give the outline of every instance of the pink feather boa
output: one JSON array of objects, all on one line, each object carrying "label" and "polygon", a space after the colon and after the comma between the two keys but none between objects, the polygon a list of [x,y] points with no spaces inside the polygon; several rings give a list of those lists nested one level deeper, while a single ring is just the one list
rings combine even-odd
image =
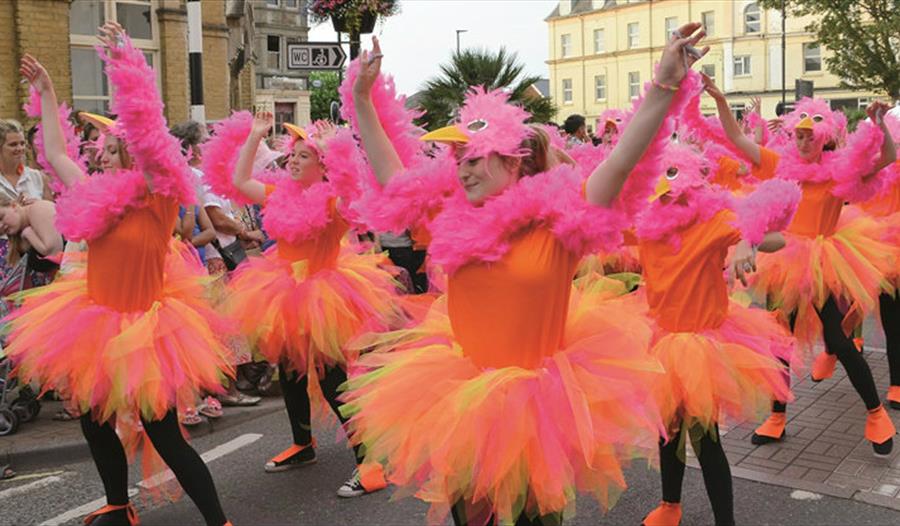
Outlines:
[{"label": "pink feather boa", "polygon": [[253,118],[249,111],[240,111],[215,124],[210,139],[201,145],[202,158],[201,165],[205,183],[208,184],[213,193],[230,199],[241,205],[247,205],[252,203],[233,185],[233,175],[238,159],[241,147],[245,142],[251,130]]},{"label": "pink feather boa", "polygon": [[[59,107],[58,112],[59,122],[63,132],[68,157],[73,160],[83,173],[87,173],[87,162],[79,153],[80,140],[75,132],[75,128],[70,119],[71,109],[63,102]],[[34,139],[34,146],[38,163],[47,174],[51,175],[50,184],[54,193],[61,194],[67,189],[47,159],[44,148],[42,124],[38,123]],[[40,94],[32,87],[30,91],[28,103],[24,107],[26,114],[33,118],[40,118],[42,112]]]},{"label": "pink feather boa", "polygon": [[181,150],[178,140],[169,133],[163,112],[164,106],[155,82],[156,74],[146,61],[143,52],[133,46],[131,41],[126,35],[121,46],[113,49],[96,48],[106,66],[105,71],[115,92],[111,105],[111,112],[117,115],[116,126],[122,133],[137,170],[150,176],[154,193],[174,198],[180,203],[192,203],[196,201],[192,173]]},{"label": "pink feather boa", "polygon": [[428,247],[433,263],[440,264],[447,273],[452,273],[465,264],[473,262],[494,262],[499,260],[509,251],[511,237],[522,230],[539,225],[548,227],[559,241],[569,250],[580,255],[603,249],[611,249],[621,244],[625,218],[612,210],[593,206],[585,200],[582,192],[583,178],[575,167],[561,165],[547,172],[523,178],[501,194],[490,199],[480,207],[472,206],[460,192],[447,200],[443,210],[432,223],[433,242]]},{"label": "pink feather boa", "polygon": [[317,237],[333,219],[330,210],[330,203],[336,196],[334,189],[328,182],[320,182],[304,188],[297,182],[289,178],[283,178],[275,184],[275,190],[268,198],[263,209],[263,225],[269,235],[278,240],[285,240],[291,243],[297,243]]},{"label": "pink feather boa", "polygon": [[760,244],[767,233],[781,231],[787,228],[791,221],[802,197],[802,193],[797,183],[778,179],[773,179],[760,183],[752,193],[742,199],[736,200],[733,207],[737,217],[735,225],[741,232],[742,238],[754,245]]},{"label": "pink feather boa", "polygon": [[463,192],[458,180],[456,160],[449,148],[441,148],[435,158],[426,158],[415,164],[402,173],[391,178],[384,188],[379,188],[377,184],[369,185],[368,189],[352,207],[364,220],[374,231],[401,233],[407,229],[415,227],[428,227],[432,219],[442,208],[447,198],[454,194]]},{"label": "pink feather boa", "polygon": [[[424,144],[418,139],[424,132],[412,123],[422,112],[406,109],[406,96],[397,94],[393,80],[389,75],[379,74],[372,89],[371,97],[380,121],[388,137],[398,154],[403,165],[409,167],[424,153]],[[358,135],[359,129],[354,103],[353,86],[359,74],[360,62],[358,58],[349,65],[345,79],[339,88],[342,103],[341,112],[342,118],[351,123],[353,129]]]},{"label": "pink feather boa", "polygon": [[100,49],[101,58],[106,64],[106,72],[116,92],[111,111],[118,114],[116,128],[124,137],[129,151],[135,162],[135,169],[99,174],[83,179],[64,193],[57,202],[56,224],[60,232],[68,239],[90,241],[101,236],[131,210],[143,207],[149,190],[144,174],[150,175],[154,193],[171,197],[182,203],[194,202],[193,177],[176,139],[169,134],[162,112],[163,106],[156,88],[154,72],[147,65],[143,54],[132,46],[127,36],[122,46],[107,53]]},{"label": "pink feather boa", "polygon": [[878,127],[868,122],[861,122],[855,133],[849,137],[847,145],[834,151],[823,152],[820,163],[810,163],[801,158],[794,145],[788,144],[779,162],[778,174],[780,178],[803,183],[813,183],[834,182],[833,195],[852,202],[865,201],[874,196],[882,188],[886,174],[884,170],[866,179],[862,178],[874,171],[883,139],[883,133]]},{"label": "pink feather boa", "polygon": [[148,193],[147,182],[142,173],[135,170],[113,172],[101,172],[82,179],[59,196],[56,202],[56,227],[66,239],[78,241],[84,240],[89,241],[100,237],[131,210],[141,208]]}]

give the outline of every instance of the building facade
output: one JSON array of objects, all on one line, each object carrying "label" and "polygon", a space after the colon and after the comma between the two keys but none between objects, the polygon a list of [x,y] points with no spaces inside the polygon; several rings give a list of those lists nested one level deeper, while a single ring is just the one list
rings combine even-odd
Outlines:
[{"label": "building facade", "polygon": [[[782,23],[780,11],[762,10],[755,1],[745,0],[562,0],[547,19],[549,38],[549,66],[551,95],[560,108],[560,119],[575,112],[584,115],[592,125],[607,108],[628,108],[652,76],[653,69],[672,31],[688,21],[702,22],[707,32],[704,44],[710,46],[710,52],[695,67],[712,77],[725,94],[734,110],[740,111],[752,96],[761,98],[763,115],[770,118],[775,116],[775,107],[782,99]],[[840,87],[839,78],[826,70],[823,59],[829,52],[815,42],[814,35],[804,30],[810,19],[789,17],[786,21],[785,71],[786,101],[793,102],[795,79],[813,81],[815,95],[831,101],[833,107],[864,108],[878,93],[850,91]],[[707,95],[701,101],[703,113],[715,113],[715,105]]]},{"label": "building facade", "polygon": [[[186,0],[1,0],[0,5],[0,71],[9,72],[0,78],[0,117],[26,120],[22,108],[29,87],[19,82],[18,64],[25,53],[32,54],[47,67],[60,98],[79,110],[102,113],[108,110],[112,94],[95,49],[97,27],[107,20],[117,21],[125,28],[136,46],[142,49],[157,75],[157,80],[165,105],[166,118],[171,124],[189,119],[190,101]],[[249,109],[262,105],[280,113],[280,120],[302,124],[309,121],[309,96],[304,79],[279,83],[270,79],[292,76],[283,68],[284,62],[274,63],[266,53],[266,42],[275,33],[285,43],[289,38],[306,39],[305,0],[203,0],[202,5],[204,105],[209,122],[225,118],[235,109]]]}]

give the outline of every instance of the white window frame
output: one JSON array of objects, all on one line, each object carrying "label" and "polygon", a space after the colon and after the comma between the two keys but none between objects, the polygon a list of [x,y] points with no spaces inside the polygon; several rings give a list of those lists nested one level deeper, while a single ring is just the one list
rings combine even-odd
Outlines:
[{"label": "white window frame", "polygon": [[560,36],[560,41],[561,57],[566,58],[572,56],[572,39],[571,34],[567,33]]},{"label": "white window frame", "polygon": [[[605,28],[599,28],[593,30],[593,37],[594,53],[598,54],[606,52],[605,37]],[[598,40],[598,36],[600,37]]]},{"label": "white window frame", "polygon": [[739,111],[741,114],[741,118],[743,118],[743,114],[746,110],[746,104],[742,102],[737,103],[733,103],[729,104],[729,108],[736,120],[739,116]]},{"label": "white window frame", "polygon": [[679,28],[678,21],[678,17],[666,17],[664,22],[665,32],[665,42],[668,42],[668,40],[671,36],[671,34]]},{"label": "white window frame", "polygon": [[562,96],[563,104],[573,104],[574,99],[574,95],[573,82],[571,78],[562,79]]},{"label": "white window frame", "polygon": [[632,22],[627,24],[626,29],[627,48],[632,49],[637,48],[640,44],[640,35],[639,22]]},{"label": "white window frame", "polygon": [[[752,55],[735,55],[732,66],[734,77],[744,77],[752,75]],[[741,64],[741,73],[738,72],[738,64]]]},{"label": "white window frame", "polygon": [[[129,4],[149,6],[151,15],[150,19],[152,39],[141,39],[131,38],[134,46],[152,57],[152,67],[156,75],[157,88],[161,90],[160,61],[160,48],[158,18],[155,13],[159,7],[159,0],[89,0],[93,2],[103,2],[104,21],[117,21],[117,15],[116,10],[117,4]],[[79,35],[69,33],[70,49],[88,49],[94,52],[94,47],[101,44],[98,38],[94,35]],[[108,95],[91,95],[87,96],[83,95],[77,96],[77,100],[103,101],[108,108],[114,95],[112,86],[110,84]],[[79,110],[75,95],[73,92],[73,107]],[[70,61],[70,72],[74,86],[74,75],[71,71],[71,59]]]},{"label": "white window frame", "polygon": [[[761,32],[762,12],[757,2],[753,2],[744,7],[743,14],[743,25],[745,34],[757,34]],[[750,17],[754,15],[755,13],[756,19],[750,21]]]},{"label": "white window frame", "polygon": [[[605,101],[607,98],[607,78],[606,74],[594,75],[595,99],[597,101]],[[602,96],[600,95],[602,90]]]},{"label": "white window frame", "polygon": [[640,95],[641,82],[640,79],[640,71],[632,71],[627,73],[628,85],[628,91],[630,99],[637,99]]},{"label": "white window frame", "polygon": [[[703,64],[705,65],[701,65],[701,72],[702,72],[708,76],[715,82],[716,80],[716,71],[715,64]],[[712,71],[712,75],[711,75],[707,72],[710,67]]]},{"label": "white window frame", "polygon": [[[283,36],[276,34],[265,34],[265,69],[269,71],[281,71],[283,62],[285,46],[285,40]],[[279,42],[279,51],[277,52],[278,58],[277,63],[277,67],[271,67],[270,62],[270,54],[275,53],[269,50],[268,44],[271,37],[277,38]]]},{"label": "white window frame", "polygon": [[295,2],[295,6],[292,7],[288,5],[288,1],[291,1],[289,0],[281,0],[282,4],[281,5],[286,9],[292,10],[296,9],[299,10],[301,5],[301,0],[292,0]]},{"label": "white window frame", "polygon": [[714,36],[715,32],[715,11],[706,11],[701,13],[701,22],[705,31],[707,37]]},{"label": "white window frame", "polygon": [[[820,73],[823,71],[822,48],[818,42],[808,42],[803,44],[802,52],[803,68],[804,73]],[[818,60],[818,69],[807,69],[807,62],[810,58],[814,58]],[[814,46],[817,50],[816,55],[812,57],[808,55],[808,50]]]}]

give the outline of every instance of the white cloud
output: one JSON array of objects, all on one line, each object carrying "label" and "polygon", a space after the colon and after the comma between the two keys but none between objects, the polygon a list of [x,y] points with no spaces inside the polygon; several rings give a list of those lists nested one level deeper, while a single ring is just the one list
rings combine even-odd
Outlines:
[{"label": "white cloud", "polygon": [[[525,63],[525,73],[547,77],[548,69],[545,63],[548,57],[547,25],[544,21],[557,4],[557,0],[401,0],[401,13],[378,24],[374,33],[381,41],[384,54],[383,70],[394,76],[399,91],[408,95],[412,94],[428,79],[438,74],[440,65],[449,61],[451,52],[456,48],[456,29],[467,29],[460,37],[462,47],[485,47],[494,51],[505,45],[508,51],[517,52],[521,61]],[[309,36],[310,41],[336,41],[336,34],[327,22],[311,29]],[[369,47],[371,35],[363,35],[364,47]]]}]

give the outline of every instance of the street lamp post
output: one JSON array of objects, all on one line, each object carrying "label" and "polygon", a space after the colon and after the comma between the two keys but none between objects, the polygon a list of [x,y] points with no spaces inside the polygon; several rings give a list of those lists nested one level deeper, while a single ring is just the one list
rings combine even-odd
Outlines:
[{"label": "street lamp post", "polygon": [[460,34],[463,33],[467,32],[469,30],[463,29],[457,29],[456,32],[456,50],[458,55],[460,52]]},{"label": "street lamp post", "polygon": [[781,56],[782,64],[781,63],[782,70],[782,113],[786,114],[786,19],[785,0],[781,0],[781,17],[782,33],[781,38],[782,58]]}]

